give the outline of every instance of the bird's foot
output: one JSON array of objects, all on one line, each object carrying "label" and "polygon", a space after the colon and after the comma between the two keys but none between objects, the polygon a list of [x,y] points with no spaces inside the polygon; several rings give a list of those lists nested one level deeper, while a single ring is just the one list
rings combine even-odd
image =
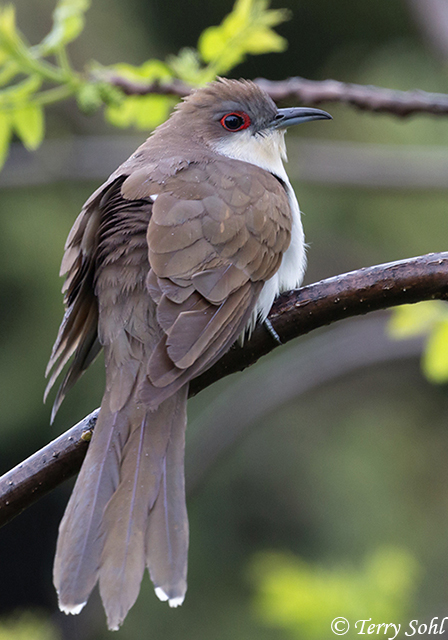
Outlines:
[{"label": "bird's foot", "polygon": [[272,337],[279,345],[283,344],[281,339],[277,332],[274,328],[270,320],[266,318],[264,321],[264,324],[267,330]]}]

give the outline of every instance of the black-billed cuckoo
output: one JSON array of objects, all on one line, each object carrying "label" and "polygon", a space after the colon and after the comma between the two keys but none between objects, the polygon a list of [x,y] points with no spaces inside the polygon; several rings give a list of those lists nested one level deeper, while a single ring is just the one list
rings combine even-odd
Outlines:
[{"label": "black-billed cuckoo", "polygon": [[66,393],[103,347],[105,353],[106,387],[93,437],[60,527],[54,569],[54,580],[62,612],[79,614],[98,580],[110,630],[118,628],[136,599],[146,565],[158,597],[175,607],[183,602],[187,586],[188,525],[184,484],[184,451],[188,382],[216,362],[238,337],[251,329],[258,320],[264,321],[277,294],[300,285],[305,267],[305,244],[298,203],[282,163],[285,156],[284,132],[291,124],[332,117],[320,110],[305,108],[278,109],[268,95],[252,82],[220,79],[190,94],[152,135],[86,202],[67,239],[61,270],[66,276],[64,288],[66,310],[47,370],[53,370],[46,394],[67,362],[74,356],[57,394],[53,410],[53,417]]}]

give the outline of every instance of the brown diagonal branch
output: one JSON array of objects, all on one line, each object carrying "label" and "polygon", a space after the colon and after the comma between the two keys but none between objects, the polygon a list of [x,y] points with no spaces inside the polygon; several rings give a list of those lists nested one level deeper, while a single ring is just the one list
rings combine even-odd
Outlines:
[{"label": "brown diagonal branch", "polygon": [[[346,83],[333,80],[316,81],[298,77],[294,77],[281,81],[271,81],[261,78],[255,81],[266,90],[275,101],[313,105],[324,103],[338,103],[347,104],[362,110],[385,113],[401,117],[417,114],[448,115],[448,94],[430,93],[419,90],[403,91],[392,90],[378,87]],[[178,80],[163,84],[155,82],[148,84],[135,82],[117,75],[109,75],[105,77],[110,83],[119,88],[127,95],[139,95],[158,94],[185,97],[193,88]]]},{"label": "brown diagonal branch", "polygon": [[[345,318],[361,315],[376,310],[431,299],[448,299],[448,251],[358,270],[321,281],[283,295],[277,300],[270,314],[271,322],[284,343],[318,328]],[[97,412],[93,412],[77,425],[0,478],[0,526],[13,518],[43,495],[79,470],[87,448],[87,436],[95,424]],[[278,346],[263,326],[259,326],[243,348],[234,345],[224,357],[210,369],[192,382],[190,395],[194,395],[219,379],[249,366]]]}]

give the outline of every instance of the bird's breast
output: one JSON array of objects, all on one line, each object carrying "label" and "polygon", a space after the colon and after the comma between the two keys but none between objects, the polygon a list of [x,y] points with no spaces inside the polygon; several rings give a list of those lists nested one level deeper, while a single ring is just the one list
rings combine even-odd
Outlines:
[{"label": "bird's breast", "polygon": [[302,282],[306,266],[306,256],[304,235],[299,206],[294,192],[285,173],[282,177],[287,191],[292,216],[291,237],[290,245],[283,256],[278,270],[270,279],[266,281],[261,292],[248,327],[252,329],[257,321],[263,322],[266,318],[276,297],[281,293],[298,287]]}]

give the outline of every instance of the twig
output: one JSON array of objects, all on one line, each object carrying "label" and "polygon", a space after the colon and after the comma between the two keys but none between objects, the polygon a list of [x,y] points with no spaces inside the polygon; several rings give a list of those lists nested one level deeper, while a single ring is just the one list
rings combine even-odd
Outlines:
[{"label": "twig", "polygon": [[[393,90],[372,86],[345,83],[333,80],[316,81],[298,77],[294,77],[283,81],[270,81],[261,77],[255,81],[266,90],[275,101],[313,105],[332,102],[347,104],[366,111],[386,113],[400,117],[404,117],[419,113],[438,115],[448,115],[448,94],[430,93],[419,90],[403,91]],[[119,87],[126,95],[138,95],[157,94],[170,95],[182,97],[189,94],[192,88],[184,83],[176,80],[169,83],[157,83],[143,84],[115,75],[105,77],[112,85]]]},{"label": "twig", "polygon": [[106,74],[105,79],[114,86],[120,89],[127,95],[146,95],[150,94],[167,95],[180,97],[184,97],[192,91],[192,87],[179,80],[173,80],[170,82],[163,83],[157,82],[152,82],[148,84],[132,81],[121,76],[113,74]]},{"label": "twig", "polygon": [[[275,304],[269,317],[283,344],[320,327],[344,318],[361,315],[376,310],[429,299],[448,299],[448,251],[362,269],[327,279],[281,296]],[[47,492],[78,471],[86,450],[85,432],[92,429],[97,416],[95,411],[77,425],[0,478],[0,526],[9,521]],[[234,345],[225,356],[208,371],[191,382],[190,395],[194,395],[220,378],[247,367],[278,346],[263,326],[259,326],[243,348]]]},{"label": "twig", "polygon": [[419,113],[438,115],[448,115],[448,94],[430,93],[419,90],[401,91],[388,89],[372,86],[345,83],[333,80],[313,81],[298,77],[294,77],[281,82],[273,82],[262,78],[255,81],[268,92],[275,101],[295,101],[308,104],[319,104],[323,102],[334,102],[351,105],[363,110],[379,113],[387,113],[400,117],[404,117]]}]

